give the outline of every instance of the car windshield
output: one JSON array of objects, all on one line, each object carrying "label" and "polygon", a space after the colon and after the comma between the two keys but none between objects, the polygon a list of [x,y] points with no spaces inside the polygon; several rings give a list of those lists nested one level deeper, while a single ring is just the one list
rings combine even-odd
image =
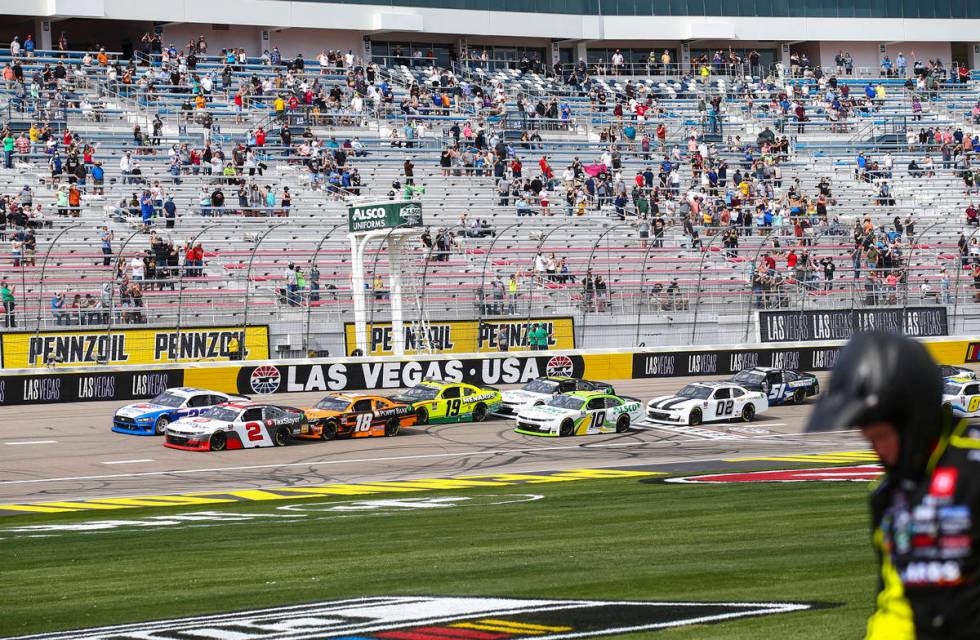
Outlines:
[{"label": "car windshield", "polygon": [[699,385],[690,384],[692,385],[687,385],[678,392],[677,395],[683,397],[694,399],[708,399],[712,392],[712,388]]},{"label": "car windshield", "polygon": [[547,404],[550,406],[573,410],[580,410],[584,403],[583,399],[572,396],[560,395],[551,399]]},{"label": "car windshield", "polygon": [[439,391],[437,388],[429,386],[417,386],[408,389],[401,395],[414,400],[431,400],[435,398]]},{"label": "car windshield", "polygon": [[959,395],[963,387],[962,385],[952,384],[948,383],[944,385],[943,394],[946,395]]},{"label": "car windshield", "polygon": [[547,394],[551,394],[555,393],[559,385],[559,383],[553,380],[543,379],[533,379],[522,387],[522,390],[533,393]]},{"label": "car windshield", "polygon": [[234,422],[238,417],[241,410],[225,407],[213,407],[200,414],[203,417],[228,422]]},{"label": "car windshield", "polygon": [[342,411],[346,409],[350,403],[346,400],[327,396],[316,403],[315,408],[324,410],[335,411]]},{"label": "car windshield", "polygon": [[737,382],[748,384],[758,384],[765,380],[765,374],[762,372],[754,370],[742,370],[732,379]]},{"label": "car windshield", "polygon": [[151,402],[154,404],[167,407],[174,408],[180,407],[186,399],[181,396],[168,392],[163,392],[154,398]]}]

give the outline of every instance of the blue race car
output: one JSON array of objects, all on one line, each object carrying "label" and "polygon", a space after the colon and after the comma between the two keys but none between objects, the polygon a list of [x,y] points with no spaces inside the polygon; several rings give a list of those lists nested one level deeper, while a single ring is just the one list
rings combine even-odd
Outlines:
[{"label": "blue race car", "polygon": [[756,367],[742,370],[730,380],[752,391],[760,391],[766,394],[770,405],[790,404],[802,404],[807,398],[819,394],[819,382],[813,374],[786,369],[766,367]]},{"label": "blue race car", "polygon": [[187,387],[178,387],[168,389],[151,400],[126,406],[119,409],[113,417],[112,431],[120,433],[136,435],[163,435],[167,426],[180,418],[195,416],[209,407],[244,397],[202,389]]}]

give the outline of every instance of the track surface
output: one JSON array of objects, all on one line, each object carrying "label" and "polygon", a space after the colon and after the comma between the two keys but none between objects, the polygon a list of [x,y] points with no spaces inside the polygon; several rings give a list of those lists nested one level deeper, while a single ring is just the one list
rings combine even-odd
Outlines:
[{"label": "track surface", "polygon": [[[166,449],[159,437],[126,436],[109,431],[112,415],[122,402],[103,402],[0,408],[0,502],[28,502],[305,485],[332,482],[356,482],[568,469],[668,465],[680,469],[719,459],[860,450],[867,448],[855,433],[808,435],[802,433],[811,405],[773,407],[749,426],[740,422],[707,427],[722,437],[675,433],[639,423],[629,433],[557,439],[515,434],[512,421],[493,419],[481,424],[441,425],[404,429],[399,437],[295,443],[287,447],[205,453]],[[674,392],[691,379],[633,380],[614,382],[618,392],[644,400]],[[323,393],[295,393],[274,396],[274,401],[297,406],[312,406]]]}]

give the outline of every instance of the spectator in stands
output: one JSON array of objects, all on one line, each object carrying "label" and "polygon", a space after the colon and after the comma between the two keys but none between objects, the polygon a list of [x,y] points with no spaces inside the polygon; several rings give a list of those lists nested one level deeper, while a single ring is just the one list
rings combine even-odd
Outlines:
[{"label": "spectator in stands", "polygon": [[16,303],[14,295],[15,287],[8,284],[6,280],[0,281],[0,301],[2,304],[4,312],[4,326],[8,328],[13,328],[17,327],[15,312],[16,307]]}]

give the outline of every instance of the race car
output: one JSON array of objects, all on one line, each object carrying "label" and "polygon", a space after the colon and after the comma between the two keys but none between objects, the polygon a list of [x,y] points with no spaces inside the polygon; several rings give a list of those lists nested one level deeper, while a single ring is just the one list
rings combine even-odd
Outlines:
[{"label": "race car", "polygon": [[769,404],[765,393],[748,390],[741,386],[728,382],[699,382],[686,385],[676,395],[653,398],[647,405],[647,417],[649,421],[657,423],[695,425],[711,421],[726,421],[736,418],[747,422],[768,410]]},{"label": "race car", "polygon": [[980,415],[980,381],[973,378],[959,377],[952,377],[944,380],[942,404],[950,409],[955,417],[974,417]]},{"label": "race car", "polygon": [[575,391],[555,396],[545,404],[534,406],[525,406],[518,412],[516,432],[528,435],[565,437],[576,435],[587,435],[605,433],[622,433],[628,431],[631,424],[643,417],[642,403],[639,399],[619,396],[601,391]]},{"label": "race car", "polygon": [[338,436],[357,437],[398,435],[400,428],[415,425],[417,418],[416,413],[407,405],[396,403],[382,396],[335,392],[329,394],[319,401],[314,407],[303,409],[309,424],[298,437],[306,439],[318,439],[329,440]]},{"label": "race car", "polygon": [[939,365],[940,371],[943,378],[951,378],[976,379],[976,373],[971,369],[949,365]]},{"label": "race car", "polygon": [[802,404],[806,398],[819,394],[819,383],[816,377],[812,374],[786,369],[766,367],[754,367],[741,371],[729,380],[747,390],[760,391],[766,394],[770,405],[775,405],[789,403]]},{"label": "race car", "polygon": [[524,408],[544,404],[554,396],[575,391],[600,391],[611,394],[615,393],[614,388],[606,383],[559,376],[546,376],[536,378],[528,382],[520,390],[506,390],[502,392],[502,404],[497,413],[506,417],[514,416]]},{"label": "race car", "polygon": [[301,409],[246,401],[224,403],[207,409],[196,417],[182,418],[170,424],[165,431],[165,446],[170,448],[199,451],[221,451],[227,449],[241,449],[287,445],[292,438],[302,434],[304,428],[308,428],[308,420]]},{"label": "race car", "polygon": [[415,414],[419,425],[470,421],[483,422],[489,414],[498,410],[502,402],[500,390],[492,387],[479,387],[466,383],[447,382],[428,379],[402,393],[389,397],[393,402],[408,405]]},{"label": "race car", "polygon": [[241,396],[235,396],[219,392],[189,387],[175,387],[167,390],[148,401],[128,405],[117,410],[113,418],[112,432],[140,435],[162,435],[169,424],[181,418],[196,416],[208,408],[235,399],[245,399]]}]

